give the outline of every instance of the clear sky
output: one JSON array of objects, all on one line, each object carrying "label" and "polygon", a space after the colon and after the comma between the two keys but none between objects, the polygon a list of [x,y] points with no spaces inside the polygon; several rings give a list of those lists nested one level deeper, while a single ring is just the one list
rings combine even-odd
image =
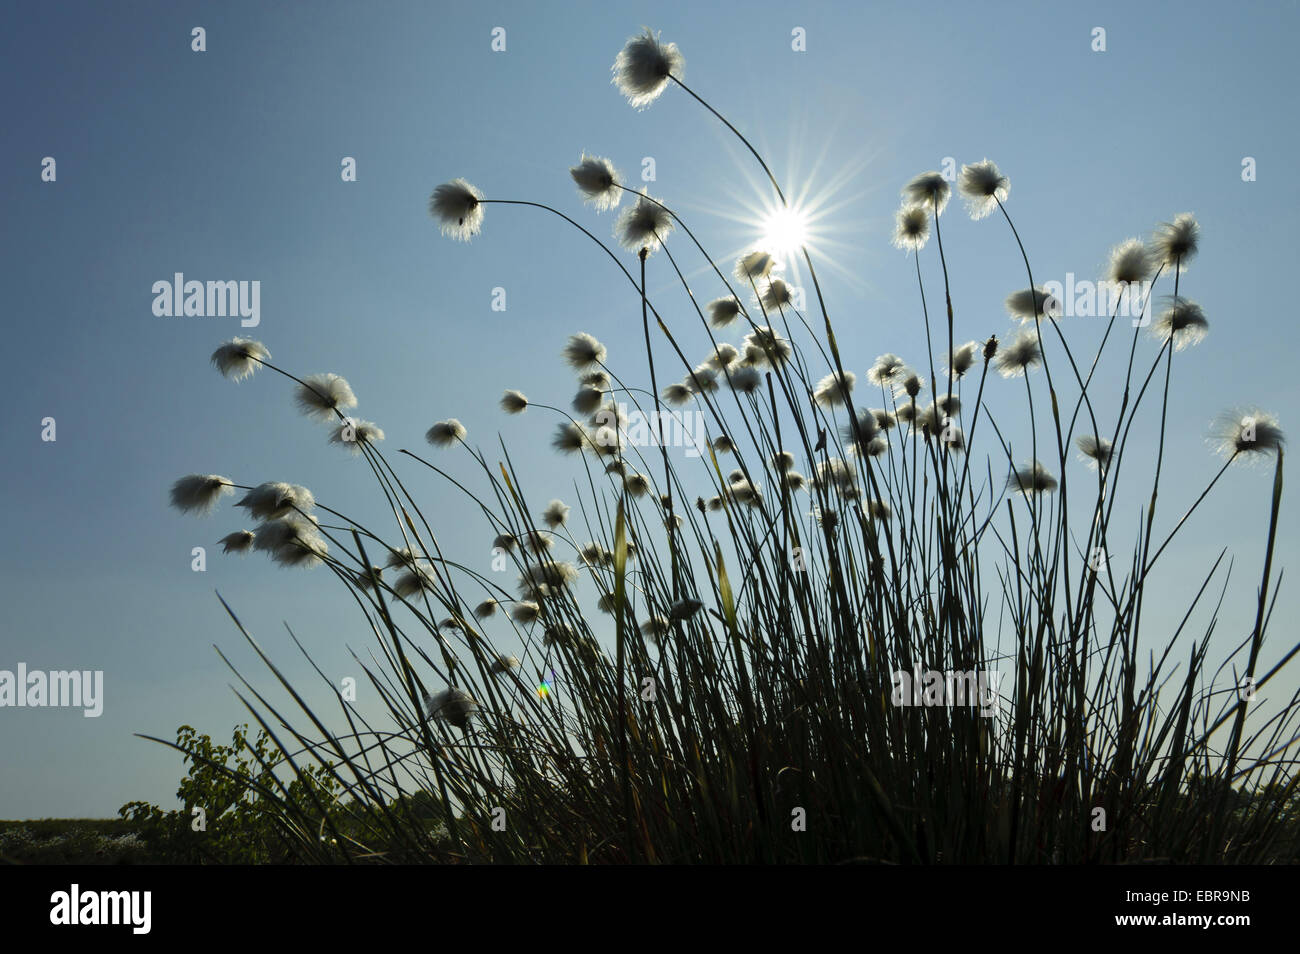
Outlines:
[{"label": "clear sky", "polygon": [[[573,386],[557,355],[569,333],[592,331],[632,376],[643,368],[638,304],[604,256],[573,229],[534,211],[490,206],[482,235],[466,246],[442,238],[425,210],[433,185],[463,175],[492,197],[549,201],[606,237],[613,221],[583,208],[565,172],[584,150],[609,157],[632,179],[654,158],[653,191],[685,216],[720,261],[757,239],[754,219],[765,195],[751,161],[704,111],[675,89],[638,113],[609,84],[609,66],[625,39],[645,22],[682,47],[686,81],[755,140],[790,193],[821,197],[821,276],[847,368],[861,373],[885,350],[924,363],[914,264],[888,243],[901,184],[944,160],[995,159],[1012,182],[1009,204],[1039,279],[1098,278],[1110,247],[1186,210],[1198,215],[1204,240],[1181,290],[1203,304],[1212,326],[1205,343],[1176,355],[1160,525],[1169,528],[1217,469],[1203,439],[1209,420],[1227,405],[1258,403],[1294,427],[1296,318],[1282,291],[1296,267],[1295,3],[659,3],[11,3],[0,43],[5,133],[0,155],[9,400],[1,417],[0,668],[104,670],[106,707],[98,720],[74,710],[0,709],[0,817],[105,816],[137,797],[169,804],[182,770],[176,754],[133,733],[170,736],[185,722],[222,739],[245,718],[216,643],[262,688],[271,684],[217,603],[218,589],[294,679],[312,680],[282,627],[289,623],[328,674],[362,676],[347,647],[366,657],[371,639],[354,605],[323,571],[280,571],[259,555],[221,558],[216,539],[244,525],[229,505],[200,522],[166,507],[169,483],[191,471],[308,484],[322,502],[380,521],[370,474],[294,411],[287,384],[266,372],[232,385],[206,363],[214,346],[237,333],[253,334],[290,370],[344,374],[360,398],[359,413],[387,430],[386,451],[427,449],[421,435],[434,420],[457,416],[485,448],[501,433],[542,500],[571,488],[573,471],[546,449],[553,423],[539,413],[508,420],[495,407],[504,387],[561,405]],[[1268,515],[1269,469],[1236,470],[1223,479],[1159,577],[1181,599],[1224,546],[1237,558],[1212,658],[1250,631]],[[1003,298],[1026,281],[1004,221],[970,221],[956,200],[943,219],[960,341],[1009,330]],[[155,317],[151,287],[178,271],[195,280],[260,280],[261,326],[244,332],[236,318]],[[447,545],[486,565],[492,531],[430,474],[405,469]],[[1295,644],[1297,601],[1284,584],[1265,664]],[[661,260],[650,292],[683,327],[695,321]],[[1277,565],[1297,568],[1296,508],[1286,499]],[[1150,616],[1157,646],[1185,602]],[[1094,342],[1101,321],[1074,319],[1068,333]],[[990,400],[1012,402],[1018,386],[997,380]],[[938,280],[933,242],[921,255],[928,283]],[[720,293],[687,254],[704,299]],[[1150,431],[1136,431],[1138,458],[1155,455]],[[191,547],[207,546],[207,572],[191,571]],[[340,180],[342,158],[356,158],[357,182]],[[206,53],[190,50],[193,27],[206,29]],[[1242,158],[1256,159],[1257,182],[1242,181]],[[45,156],[57,160],[57,181],[40,180]],[[1106,28],[1106,52],[1093,52],[1092,28]],[[57,420],[57,441],[40,440],[45,417]],[[491,50],[493,27],[506,29],[506,51]],[[1119,381],[1123,363],[1102,367],[1103,382]],[[508,292],[505,312],[490,308],[496,287]],[[806,52],[790,48],[795,27],[806,31]]]}]

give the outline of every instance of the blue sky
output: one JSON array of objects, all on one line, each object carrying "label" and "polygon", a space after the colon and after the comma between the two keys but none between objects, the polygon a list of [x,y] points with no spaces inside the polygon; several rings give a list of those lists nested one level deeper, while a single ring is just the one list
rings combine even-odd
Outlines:
[{"label": "blue sky", "polygon": [[[1203,439],[1208,421],[1225,406],[1255,403],[1288,420],[1296,403],[1294,316],[1281,291],[1294,266],[1295,155],[1294,3],[934,4],[758,3],[440,4],[21,4],[0,41],[7,134],[1,151],[10,397],[3,416],[0,668],[105,670],[105,714],[88,720],[75,710],[0,709],[0,817],[106,816],[133,798],[169,804],[181,771],[177,755],[132,733],[170,736],[184,722],[222,739],[245,718],[216,643],[261,687],[269,683],[216,601],[217,588],[293,677],[310,681],[282,626],[289,623],[328,674],[360,676],[347,648],[368,649],[365,623],[323,572],[279,571],[261,557],[221,558],[215,540],[243,524],[229,506],[200,522],[167,509],[167,487],[186,472],[224,473],[243,483],[288,479],[362,518],[382,519],[367,471],[294,411],[286,384],[269,373],[232,385],[206,363],[214,346],[241,331],[236,318],[156,318],[151,285],[180,271],[190,279],[261,281],[261,326],[250,331],[290,370],[341,372],[360,397],[359,413],[388,431],[387,451],[428,449],[421,436],[433,421],[455,415],[485,447],[500,433],[542,497],[564,494],[573,472],[546,449],[552,423],[538,414],[506,420],[494,403],[507,386],[560,405],[573,387],[557,353],[571,332],[592,331],[632,375],[641,371],[639,308],[618,274],[580,234],[533,210],[489,207],[483,234],[467,246],[440,237],[425,208],[433,185],[463,175],[493,197],[548,201],[606,237],[613,222],[582,207],[565,172],[583,150],[610,157],[629,177],[655,158],[653,192],[680,212],[722,262],[758,238],[753,219],[767,194],[735,142],[678,89],[637,113],[609,85],[609,66],[625,38],[647,22],[684,51],[687,82],[754,140],[790,193],[823,197],[820,274],[847,368],[861,373],[885,350],[924,363],[913,262],[888,244],[901,184],[944,160],[995,159],[1012,181],[1009,205],[1040,280],[1098,277],[1111,246],[1187,210],[1202,222],[1203,247],[1181,286],[1210,316],[1208,340],[1176,357],[1159,525],[1169,528],[1217,469]],[[1249,632],[1268,516],[1269,470],[1233,469],[1167,560],[1160,583],[1181,596],[1224,546],[1237,557],[1216,643],[1222,649]],[[971,222],[956,201],[943,218],[959,341],[1009,330],[1002,299],[1026,280],[1004,221]],[[445,543],[486,564],[492,533],[446,487],[407,467]],[[1284,587],[1265,664],[1294,644],[1297,600]],[[650,292],[684,326],[694,318],[662,261]],[[1296,518],[1285,500],[1277,564],[1296,567]],[[933,243],[921,254],[932,305],[941,295]],[[1150,622],[1158,644],[1177,614],[1178,600]],[[1078,318],[1068,333],[1095,342],[1101,322]],[[1137,457],[1154,457],[1153,431],[1135,430]],[[1101,370],[1117,408],[1122,363]],[[720,293],[687,254],[703,299]],[[990,401],[1015,401],[1014,386],[994,380]],[[190,570],[192,546],[208,547],[207,572]],[[340,181],[344,156],[357,159],[358,182]],[[206,28],[207,52],[190,50],[192,27]],[[57,159],[57,182],[40,181],[44,156]],[[40,441],[44,417],[57,419],[57,442]],[[1258,181],[1242,182],[1242,157],[1256,159]],[[506,52],[491,51],[492,28],[506,28]],[[507,311],[490,309],[495,287],[507,289]],[[1096,26],[1107,29],[1105,53],[1090,49]],[[791,50],[793,28],[806,30],[806,52]]]}]

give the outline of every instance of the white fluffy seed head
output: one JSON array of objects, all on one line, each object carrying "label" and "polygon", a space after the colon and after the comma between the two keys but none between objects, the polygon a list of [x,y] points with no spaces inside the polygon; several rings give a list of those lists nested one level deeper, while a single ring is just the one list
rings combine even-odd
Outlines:
[{"label": "white fluffy seed head", "polygon": [[733,390],[747,394],[755,393],[762,385],[762,374],[755,366],[744,366],[728,371],[728,381]]},{"label": "white fluffy seed head", "polygon": [[222,497],[233,493],[233,482],[228,478],[218,475],[191,474],[180,478],[173,483],[170,492],[170,500],[172,505],[182,512],[203,515],[210,513]]},{"label": "white fluffy seed head", "polygon": [[735,276],[740,283],[748,284],[752,282],[756,284],[761,280],[767,278],[776,264],[771,254],[765,251],[755,249],[738,258],[734,271]]},{"label": "white fluffy seed head", "polygon": [[847,406],[850,402],[850,396],[856,380],[854,372],[844,372],[842,377],[836,372],[825,377],[818,383],[814,392],[814,398],[818,404],[826,407],[839,406]]},{"label": "white fluffy seed head", "polygon": [[661,397],[664,402],[674,407],[680,407],[689,403],[693,396],[691,389],[685,383],[673,383],[664,387],[661,393]]},{"label": "white fluffy seed head", "polygon": [[995,361],[996,367],[1003,377],[1010,378],[1022,376],[1030,369],[1039,365],[1043,359],[1037,333],[1033,330],[1025,330],[1017,334],[1010,342],[1003,345],[998,352]]},{"label": "white fluffy seed head", "polygon": [[1127,285],[1145,281],[1150,275],[1153,269],[1151,252],[1143,242],[1136,238],[1129,238],[1118,244],[1111,250],[1106,272],[1106,281]]},{"label": "white fluffy seed head", "polygon": [[1054,319],[1061,315],[1061,303],[1043,288],[1017,290],[1007,297],[1005,304],[1009,314],[1023,322],[1027,322],[1046,317]]},{"label": "white fluffy seed head", "polygon": [[621,213],[615,223],[614,232],[616,239],[625,249],[635,252],[645,251],[654,253],[674,227],[673,219],[663,206],[650,198],[644,190],[637,197],[636,202]]},{"label": "white fluffy seed head", "polygon": [[329,435],[329,442],[346,448],[354,455],[360,455],[363,445],[372,445],[386,439],[382,429],[372,422],[348,418],[334,427]]},{"label": "white fluffy seed head", "polygon": [[230,533],[217,542],[223,547],[223,553],[245,553],[250,550],[254,541],[255,535],[252,531],[240,530]]},{"label": "white fluffy seed head", "polygon": [[604,392],[593,388],[584,387],[579,389],[572,401],[572,406],[578,414],[591,414],[595,412],[601,407]]},{"label": "white fluffy seed head", "polygon": [[543,520],[549,528],[556,529],[564,525],[567,521],[571,507],[556,499],[552,499],[542,513]]},{"label": "white fluffy seed head", "polygon": [[919,251],[927,244],[930,233],[930,214],[924,207],[913,205],[902,207],[896,214],[895,226],[892,243],[895,247],[907,251]]},{"label": "white fluffy seed head", "polygon": [[1076,439],[1076,445],[1080,452],[1081,457],[1092,469],[1105,468],[1109,463],[1112,451],[1112,441],[1089,434],[1083,434]]},{"label": "white fluffy seed head", "polygon": [[879,356],[868,373],[868,380],[875,385],[883,387],[894,383],[907,369],[905,362],[895,354],[887,353]]},{"label": "white fluffy seed head", "polygon": [[299,517],[295,516],[269,520],[263,523],[254,533],[253,548],[267,553],[276,562],[284,566],[310,568],[320,564],[329,551],[314,524]]},{"label": "white fluffy seed head", "polygon": [[467,429],[455,418],[436,422],[426,433],[426,440],[431,444],[438,447],[445,447],[453,444],[458,441],[463,441],[467,434]]},{"label": "white fluffy seed head", "polygon": [[342,411],[356,406],[357,400],[347,381],[339,375],[331,373],[322,373],[306,376],[295,390],[295,400],[301,412],[311,418],[327,422],[333,421]]},{"label": "white fluffy seed head", "polygon": [[793,304],[793,292],[790,286],[783,280],[779,278],[771,278],[761,293],[760,300],[763,306],[768,312],[777,311]]},{"label": "white fluffy seed head", "polygon": [[971,341],[954,349],[947,361],[949,377],[960,378],[972,367],[975,357],[978,352],[979,346],[976,342]]},{"label": "white fluffy seed head", "polygon": [[569,454],[581,452],[589,445],[590,440],[585,430],[577,423],[570,421],[559,425],[555,435],[552,439],[552,447],[559,452]]},{"label": "white fluffy seed head", "polygon": [[908,182],[901,191],[907,205],[922,207],[926,212],[941,215],[950,199],[951,187],[942,174],[936,171],[930,171],[919,175]]},{"label": "white fluffy seed head", "polygon": [[607,358],[607,348],[590,334],[583,332],[570,336],[562,352],[564,359],[575,371],[585,372],[604,364]]},{"label": "white fluffy seed head", "polygon": [[512,655],[499,655],[495,661],[491,664],[490,671],[494,674],[504,674],[513,670],[520,668],[521,664],[519,659]]},{"label": "white fluffy seed head", "polygon": [[251,339],[235,337],[219,346],[212,354],[211,361],[221,374],[230,380],[239,381],[251,375],[264,362],[271,358],[270,352],[259,342]]},{"label": "white fluffy seed head", "polygon": [[610,159],[588,156],[584,153],[576,166],[570,168],[570,174],[586,202],[590,203],[598,212],[606,211],[618,205],[623,191],[618,184],[618,174]]},{"label": "white fluffy seed head", "polygon": [[1041,463],[1035,460],[1030,464],[1013,469],[1008,478],[1007,485],[1010,490],[1027,495],[1054,491],[1057,486],[1057,481],[1045,468]]},{"label": "white fluffy seed head", "polygon": [[1180,351],[1191,345],[1199,343],[1208,334],[1208,321],[1201,306],[1192,300],[1179,296],[1169,298],[1169,305],[1150,326],[1150,334],[1158,340],[1171,342],[1173,349]]},{"label": "white fluffy seed head", "polygon": [[739,350],[733,345],[725,342],[716,346],[715,350],[706,362],[709,366],[717,370],[722,370],[740,359]]},{"label": "white fluffy seed head", "polygon": [[[783,338],[770,327],[763,326],[751,331],[744,340],[746,347],[746,360],[750,365],[767,364],[774,367],[782,364],[789,360],[793,352],[790,342]],[[755,353],[757,360],[749,361],[751,349]]]},{"label": "white fluffy seed head", "polygon": [[500,406],[506,413],[515,414],[521,413],[528,408],[528,400],[524,394],[517,390],[510,389],[505,391],[500,401]]},{"label": "white fluffy seed head", "polygon": [[1162,223],[1156,228],[1152,243],[1154,253],[1162,265],[1182,271],[1198,251],[1200,227],[1192,213],[1183,213],[1176,216],[1172,222]]},{"label": "white fluffy seed head", "polygon": [[483,219],[482,192],[462,178],[458,178],[434,188],[429,203],[429,214],[438,222],[443,234],[460,241],[468,241],[480,231]]},{"label": "white fluffy seed head", "polygon": [[1229,459],[1258,460],[1268,454],[1281,451],[1285,445],[1285,436],[1275,415],[1254,407],[1247,407],[1225,411],[1216,418],[1211,427],[1210,439],[1217,452]]},{"label": "white fluffy seed head", "polygon": [[1009,192],[1009,181],[1006,176],[1002,175],[996,164],[986,158],[980,162],[963,165],[958,181],[959,190],[966,198],[969,212],[972,218],[977,220],[985,217],[998,207],[998,203],[1007,199]]},{"label": "white fluffy seed head", "polygon": [[307,488],[282,482],[264,482],[251,490],[234,506],[246,507],[253,518],[261,520],[282,518],[291,514],[307,514],[315,505],[314,497]]},{"label": "white fluffy seed head", "polygon": [[675,43],[662,44],[657,33],[645,27],[642,32],[629,38],[612,66],[612,82],[634,108],[643,109],[658,98],[672,76],[682,77],[684,69],[684,58]]},{"label": "white fluffy seed head", "polygon": [[425,718],[446,722],[464,731],[470,721],[480,710],[478,704],[470,694],[459,688],[452,687],[435,694],[425,696]]},{"label": "white fluffy seed head", "polygon": [[740,303],[733,297],[726,297],[712,300],[708,305],[709,319],[714,328],[722,328],[734,322],[740,313]]}]

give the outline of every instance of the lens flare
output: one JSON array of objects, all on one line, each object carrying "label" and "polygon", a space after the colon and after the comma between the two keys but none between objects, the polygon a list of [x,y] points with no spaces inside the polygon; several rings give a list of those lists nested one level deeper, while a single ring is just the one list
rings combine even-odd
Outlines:
[{"label": "lens flare", "polygon": [[769,212],[763,219],[761,247],[768,249],[781,260],[787,261],[793,256],[808,242],[809,223],[808,216],[797,207],[786,208],[782,207]]}]

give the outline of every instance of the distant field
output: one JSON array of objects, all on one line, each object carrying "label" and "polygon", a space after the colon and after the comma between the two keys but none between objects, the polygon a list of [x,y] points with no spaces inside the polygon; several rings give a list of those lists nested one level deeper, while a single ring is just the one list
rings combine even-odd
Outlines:
[{"label": "distant field", "polygon": [[115,819],[48,819],[17,821],[0,820],[0,864],[60,864],[83,865],[145,864],[155,860],[148,857],[148,849],[131,822],[119,818]]}]

